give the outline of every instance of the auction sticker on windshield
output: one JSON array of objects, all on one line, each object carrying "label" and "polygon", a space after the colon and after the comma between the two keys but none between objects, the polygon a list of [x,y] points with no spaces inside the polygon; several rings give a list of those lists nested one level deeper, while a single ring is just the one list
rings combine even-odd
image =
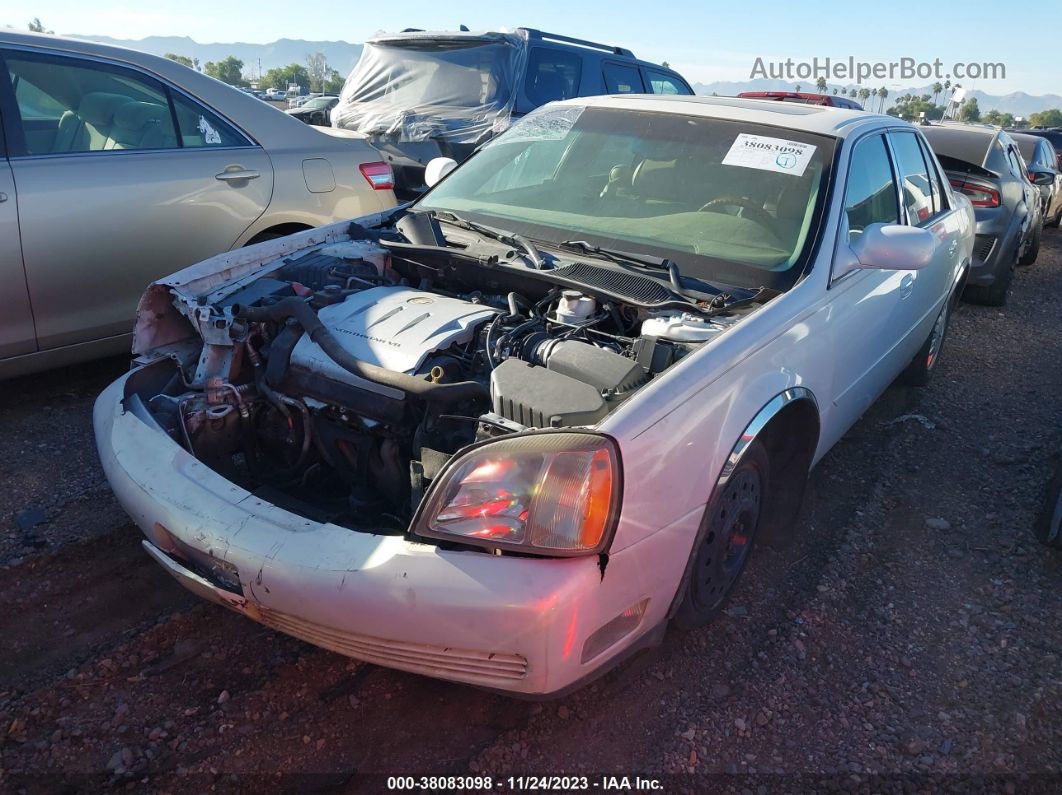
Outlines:
[{"label": "auction sticker on windshield", "polygon": [[722,164],[790,174],[802,176],[816,148],[814,145],[772,137],[741,133],[736,139],[723,159]]}]

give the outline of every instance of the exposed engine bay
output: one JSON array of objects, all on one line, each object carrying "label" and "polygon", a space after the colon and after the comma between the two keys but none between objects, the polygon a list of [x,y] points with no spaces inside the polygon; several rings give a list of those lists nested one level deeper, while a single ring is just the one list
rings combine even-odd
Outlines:
[{"label": "exposed engine bay", "polygon": [[409,213],[397,224],[370,230],[352,223],[348,234],[260,264],[254,271],[193,294],[170,281],[163,296],[170,314],[179,313],[185,338],[166,340],[139,360],[152,363],[134,383],[135,395],[167,434],[205,464],[260,498],[308,518],[377,533],[404,533],[431,483],[459,450],[474,443],[535,428],[595,426],[665,371],[772,298],[763,291],[740,299],[685,283],[665,267],[656,272],[588,255],[564,254],[546,265],[516,251],[485,253],[474,246],[448,243],[440,234],[426,243]]}]

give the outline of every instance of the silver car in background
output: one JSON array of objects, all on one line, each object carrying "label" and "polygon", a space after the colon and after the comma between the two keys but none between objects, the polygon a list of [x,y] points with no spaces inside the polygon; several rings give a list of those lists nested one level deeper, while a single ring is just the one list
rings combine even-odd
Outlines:
[{"label": "silver car in background", "polygon": [[0,119],[0,307],[0,379],[128,350],[136,303],[145,286],[156,278],[220,252],[394,206],[390,169],[361,135],[310,127],[245,93],[172,61],[131,50],[56,37],[0,32]]},{"label": "silver car in background", "polygon": [[1050,140],[1038,136],[1013,132],[1009,133],[1017,144],[1028,169],[1029,179],[1038,185],[1043,202],[1042,209],[1044,220],[1044,227],[1057,228],[1062,220],[1062,170],[1060,170],[1059,156]]},{"label": "silver car in background", "polygon": [[1006,304],[1016,265],[1032,265],[1038,255],[1043,225],[1039,188],[1029,181],[1026,166],[1016,143],[1006,131],[986,125],[949,122],[926,124],[920,128],[946,172],[952,188],[968,197],[976,212],[976,242],[964,298],[994,307]]}]

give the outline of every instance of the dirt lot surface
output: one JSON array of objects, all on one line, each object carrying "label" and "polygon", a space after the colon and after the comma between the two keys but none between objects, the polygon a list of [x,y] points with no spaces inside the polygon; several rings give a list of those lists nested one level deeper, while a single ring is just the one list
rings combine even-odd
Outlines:
[{"label": "dirt lot surface", "polygon": [[955,317],[934,384],[922,391],[893,386],[815,470],[797,540],[786,550],[759,549],[724,616],[701,631],[669,634],[662,647],[620,667],[588,688],[556,702],[529,703],[358,663],[273,632],[187,594],[141,552],[139,534],[111,497],[95,457],[89,414],[95,394],[125,366],[114,360],[0,385],[0,790],[40,792],[60,790],[366,792],[386,790],[386,775],[586,774],[591,791],[609,774],[658,778],[665,791],[798,791],[810,789],[1060,791],[1062,778],[1062,557],[1037,545],[1029,530],[1062,438],[1062,235],[1052,230],[1037,265],[1019,272],[1010,305],[1003,310],[963,305]]}]

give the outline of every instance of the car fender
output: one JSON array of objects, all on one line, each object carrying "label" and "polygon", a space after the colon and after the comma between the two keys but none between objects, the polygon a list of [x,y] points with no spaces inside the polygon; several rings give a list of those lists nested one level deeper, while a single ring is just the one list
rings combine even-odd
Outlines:
[{"label": "car fender", "polygon": [[669,618],[673,617],[681,602],[696,559],[696,553],[702,542],[708,527],[704,518],[711,511],[715,501],[722,492],[733,473],[740,464],[751,444],[760,438],[767,425],[785,409],[798,401],[806,401],[813,405],[818,414],[818,402],[811,390],[803,386],[792,386],[782,391],[766,402],[748,423],[734,442],[717,476],[709,498],[704,507],[697,531],[692,540],[686,564],[676,589],[668,614]]},{"label": "car fender", "polygon": [[709,501],[737,446],[751,430],[758,433],[766,422],[796,397],[812,397],[812,390],[792,370],[776,369],[739,372],[736,367],[726,378],[688,395],[683,406],[630,438],[621,433],[620,442],[625,465],[625,491],[620,523],[611,548],[617,551],[636,543],[678,517],[704,507]]}]

